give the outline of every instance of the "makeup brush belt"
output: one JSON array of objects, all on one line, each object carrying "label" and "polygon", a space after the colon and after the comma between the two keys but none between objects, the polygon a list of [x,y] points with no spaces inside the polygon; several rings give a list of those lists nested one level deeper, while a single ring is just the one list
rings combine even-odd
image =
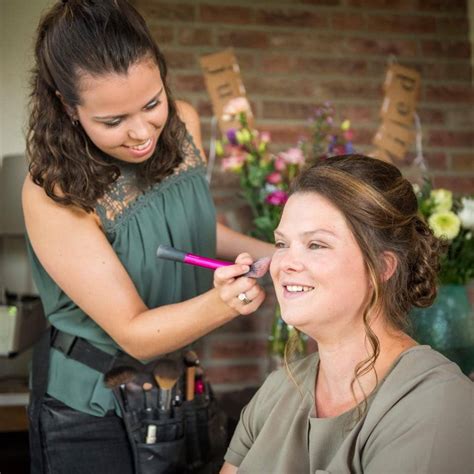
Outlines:
[{"label": "makeup brush belt", "polygon": [[51,347],[61,351],[68,357],[77,361],[101,373],[105,373],[115,366],[130,366],[139,369],[143,368],[143,364],[138,361],[127,354],[119,351],[116,355],[109,354],[97,348],[83,338],[71,335],[53,328],[51,339]]},{"label": "makeup brush belt", "polygon": [[[165,358],[158,359],[145,365],[124,353],[120,353],[115,356],[106,353],[90,344],[87,340],[54,330],[52,335],[51,346],[61,351],[67,356],[103,373],[107,381],[115,377],[116,383],[112,384],[112,391],[121,408],[122,415],[134,457],[136,474],[188,473],[211,474],[218,473],[222,465],[227,443],[227,417],[218,404],[211,387],[201,370],[197,376],[189,377],[189,367],[184,366],[183,361],[178,363],[176,374],[172,377],[157,370]],[[188,396],[188,386],[192,386],[190,398]],[[131,378],[123,378],[131,372]]]}]

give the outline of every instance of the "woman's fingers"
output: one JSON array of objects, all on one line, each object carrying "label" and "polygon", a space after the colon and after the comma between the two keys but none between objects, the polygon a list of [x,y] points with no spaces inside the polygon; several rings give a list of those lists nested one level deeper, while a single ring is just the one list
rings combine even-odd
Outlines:
[{"label": "woman's fingers", "polygon": [[214,286],[218,287],[224,285],[231,283],[236,278],[246,273],[249,269],[249,264],[234,264],[216,269],[214,273]]}]

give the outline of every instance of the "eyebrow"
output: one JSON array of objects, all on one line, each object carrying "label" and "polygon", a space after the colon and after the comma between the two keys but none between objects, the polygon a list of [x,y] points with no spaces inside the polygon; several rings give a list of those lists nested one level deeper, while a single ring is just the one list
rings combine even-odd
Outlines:
[{"label": "eyebrow", "polygon": [[[123,114],[121,115],[97,116],[92,117],[96,120],[102,121],[107,120],[113,119],[122,118],[126,117],[127,114]],[[143,108],[147,107],[151,102],[158,100],[161,95],[163,91],[164,87],[162,86],[158,93],[143,106]]]},{"label": "eyebrow", "polygon": [[[333,237],[337,238],[336,234],[331,231],[324,229],[317,229],[313,230],[305,231],[299,234],[300,235],[304,237],[306,237],[319,233],[323,233]],[[275,236],[279,236],[283,237],[286,235],[278,229],[274,231]]]}]

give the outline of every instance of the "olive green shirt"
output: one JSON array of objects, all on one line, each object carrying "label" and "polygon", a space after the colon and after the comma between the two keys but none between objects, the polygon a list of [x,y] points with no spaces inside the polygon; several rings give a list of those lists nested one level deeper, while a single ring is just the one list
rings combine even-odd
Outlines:
[{"label": "olive green shirt", "polygon": [[416,346],[401,354],[377,389],[369,398],[367,412],[358,420],[356,408],[334,418],[318,418],[313,397],[318,361],[317,353],[291,365],[291,371],[301,390],[301,395],[284,368],[272,373],[244,410],[225,457],[227,462],[239,468],[238,473],[274,474],[323,473],[407,474],[412,473],[448,473],[474,473],[474,385],[456,365],[428,346]]},{"label": "olive green shirt", "polygon": [[[189,134],[184,148],[185,160],[173,173],[162,181],[150,187],[143,187],[137,178],[133,164],[117,163],[121,169],[121,175],[99,202],[96,209],[106,236],[118,257],[130,276],[140,296],[149,308],[176,303],[189,299],[209,289],[212,283],[212,271],[179,263],[158,259],[156,253],[159,244],[170,245],[182,250],[211,257],[215,256],[216,238],[215,210],[205,175],[205,165]],[[50,352],[50,363],[47,393],[74,409],[101,417],[110,409],[119,410],[112,393],[104,384],[102,374],[66,356],[54,347]],[[48,274],[35,255],[33,249],[29,245],[33,277],[41,297],[46,316],[50,323],[61,331],[84,338],[107,353],[115,354],[119,348],[115,341],[69,298]],[[103,298],[113,298],[112,294]]]}]

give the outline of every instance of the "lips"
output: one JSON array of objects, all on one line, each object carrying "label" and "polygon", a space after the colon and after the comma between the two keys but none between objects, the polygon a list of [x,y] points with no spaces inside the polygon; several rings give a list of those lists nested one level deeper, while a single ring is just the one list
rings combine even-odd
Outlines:
[{"label": "lips", "polygon": [[128,150],[129,154],[136,158],[141,158],[147,155],[153,151],[154,144],[155,142],[152,138],[148,138],[147,140],[143,142],[136,145],[130,146],[125,145],[125,148]]}]

